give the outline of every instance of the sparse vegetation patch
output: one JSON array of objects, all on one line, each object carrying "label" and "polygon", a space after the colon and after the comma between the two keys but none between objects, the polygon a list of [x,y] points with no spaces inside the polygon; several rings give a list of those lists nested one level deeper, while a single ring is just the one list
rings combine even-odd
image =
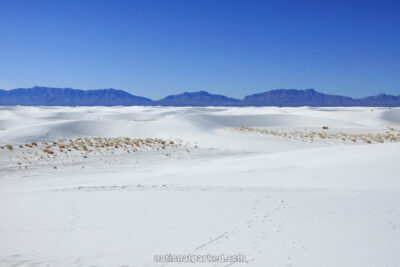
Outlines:
[{"label": "sparse vegetation patch", "polygon": [[[288,132],[281,130],[272,130],[263,128],[241,127],[237,127],[232,130],[243,132],[249,132],[281,137],[298,140],[312,142],[318,139],[323,140],[335,140],[345,142],[360,142],[368,144],[381,143],[400,142],[400,128],[395,125],[386,125],[384,128],[384,133],[373,134],[369,133],[352,134],[340,132],[332,132],[324,131],[320,132],[314,131],[294,131]],[[329,129],[328,126],[323,126],[322,129],[325,130]]]},{"label": "sparse vegetation patch", "polygon": [[[61,156],[82,156],[86,158],[91,155],[103,155],[112,154],[131,153],[146,150],[162,150],[171,147],[176,147],[182,145],[182,140],[178,139],[170,140],[166,140],[158,138],[142,138],[133,139],[126,137],[111,138],[97,137],[78,137],[73,139],[63,139],[39,143],[34,142],[18,145],[16,152],[22,151],[22,153],[32,159],[36,159],[55,158]],[[2,149],[14,150],[12,145],[6,145],[0,147]]]}]

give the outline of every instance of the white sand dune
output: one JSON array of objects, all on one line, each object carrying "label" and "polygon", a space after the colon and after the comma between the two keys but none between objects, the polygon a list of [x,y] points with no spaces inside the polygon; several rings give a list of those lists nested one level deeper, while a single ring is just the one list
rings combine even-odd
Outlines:
[{"label": "white sand dune", "polygon": [[400,123],[400,110],[398,109],[393,109],[383,112],[381,118],[387,121],[394,123]]},{"label": "white sand dune", "polygon": [[[361,140],[345,141],[326,138],[298,139],[258,133],[234,131],[234,127],[256,127],[284,132],[310,132],[383,135],[389,131],[394,138],[400,137],[400,109],[372,108],[280,108],[276,107],[254,108],[93,107],[0,107],[0,146],[11,145],[14,149],[0,148],[0,266],[193,266],[193,263],[154,263],[154,256],[163,254],[192,255],[244,255],[247,262],[215,262],[195,263],[198,266],[400,266],[400,143],[388,138],[382,143],[366,143]],[[183,140],[165,148],[145,146],[133,154],[120,148],[108,150],[100,147],[95,152],[73,151],[57,147],[65,138],[79,144],[79,137],[93,138],[98,137],[160,138],[164,140]],[[47,145],[55,154],[41,158]],[[37,141],[37,146],[24,146]]]}]

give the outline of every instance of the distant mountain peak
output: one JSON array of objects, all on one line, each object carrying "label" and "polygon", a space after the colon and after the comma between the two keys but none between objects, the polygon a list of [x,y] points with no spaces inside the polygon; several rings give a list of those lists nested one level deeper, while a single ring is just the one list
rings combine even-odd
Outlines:
[{"label": "distant mountain peak", "polygon": [[0,105],[29,105],[36,106],[40,105],[53,106],[96,106],[94,105],[107,106],[122,105],[126,106],[137,105],[150,105],[153,103],[151,99],[132,95],[122,90],[110,89],[88,90],[83,90],[67,88],[55,88],[39,86],[35,86],[32,88],[21,88],[0,92]]}]

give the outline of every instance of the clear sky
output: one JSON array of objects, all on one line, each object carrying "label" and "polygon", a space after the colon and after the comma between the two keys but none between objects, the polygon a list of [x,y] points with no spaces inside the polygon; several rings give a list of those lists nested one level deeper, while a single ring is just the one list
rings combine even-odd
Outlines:
[{"label": "clear sky", "polygon": [[278,88],[315,89],[321,92],[359,97],[381,93],[400,95],[400,0],[357,1],[321,0],[316,1],[288,0],[255,1],[251,0],[180,0],[144,1],[100,0],[47,0],[0,0],[0,89],[35,86],[66,87],[85,89],[114,88],[156,99],[173,93],[202,90],[237,97]]}]

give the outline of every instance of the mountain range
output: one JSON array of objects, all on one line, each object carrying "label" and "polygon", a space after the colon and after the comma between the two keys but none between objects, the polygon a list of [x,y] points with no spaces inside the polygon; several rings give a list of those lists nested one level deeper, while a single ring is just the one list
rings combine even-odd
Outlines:
[{"label": "mountain range", "polygon": [[358,99],[339,95],[331,95],[318,92],[313,89],[300,90],[294,89],[285,89],[271,90],[266,92],[249,95],[241,99],[236,99],[221,95],[211,94],[205,91],[193,92],[185,92],[181,94],[171,95],[159,100],[154,100],[140,96],[136,96],[121,90],[109,89],[87,90],[82,90],[66,88],[59,88],[39,87],[38,86],[31,88],[21,88],[10,90],[0,90],[0,105],[5,106],[19,105],[28,106],[116,106],[114,105],[129,106],[137,105],[142,106],[184,106],[283,106],[287,107],[310,106],[314,107],[319,106],[323,107],[344,106],[400,107],[400,95],[396,96],[383,94]]}]

